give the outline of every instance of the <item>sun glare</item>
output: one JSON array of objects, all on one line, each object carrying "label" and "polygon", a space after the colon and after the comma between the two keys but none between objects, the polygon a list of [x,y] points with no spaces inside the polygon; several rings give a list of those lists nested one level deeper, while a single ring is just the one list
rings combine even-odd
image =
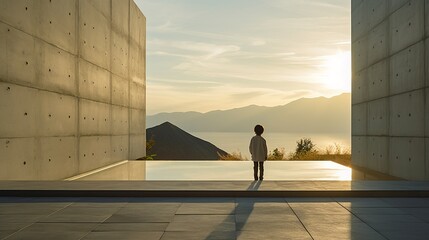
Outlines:
[{"label": "sun glare", "polygon": [[328,88],[341,90],[347,92],[351,92],[351,51],[346,52],[342,51],[335,54],[336,55],[331,55],[326,57],[322,66],[325,72],[323,80]]}]

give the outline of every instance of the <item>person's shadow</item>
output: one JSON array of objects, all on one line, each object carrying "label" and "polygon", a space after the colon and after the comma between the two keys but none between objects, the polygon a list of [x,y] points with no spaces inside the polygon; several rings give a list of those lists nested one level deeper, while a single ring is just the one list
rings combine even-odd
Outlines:
[{"label": "person's shadow", "polygon": [[[229,214],[233,215],[235,219],[235,223],[236,229],[235,233],[240,232],[243,227],[245,226],[254,208],[254,204],[258,201],[248,201],[250,202],[242,201],[238,201],[238,204],[236,204],[234,211]],[[249,191],[258,191],[259,188],[262,182],[263,181],[253,181],[246,190]],[[204,239],[209,240],[214,239],[218,239],[218,237],[215,232],[212,232]],[[238,209],[246,209],[246,211],[242,212],[239,213],[240,217],[239,221],[237,221],[237,214],[236,210]],[[227,217],[223,222],[218,225],[221,225],[227,223],[228,219]],[[240,236],[239,235],[238,233],[236,237]]]}]

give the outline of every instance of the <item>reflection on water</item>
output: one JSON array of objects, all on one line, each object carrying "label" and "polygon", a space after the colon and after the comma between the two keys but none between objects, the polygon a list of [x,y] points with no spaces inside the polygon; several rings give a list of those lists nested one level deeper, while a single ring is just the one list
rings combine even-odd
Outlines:
[{"label": "reflection on water", "polygon": [[[66,180],[165,180],[253,180],[253,163],[250,161],[176,161],[125,161],[115,166],[102,169],[71,178]],[[351,169],[331,161],[267,161],[265,164],[265,180],[351,180]]]},{"label": "reflection on water", "polygon": [[72,181],[81,180],[85,181],[94,180],[146,180],[146,161],[131,161],[125,160],[113,164],[84,173],[65,179],[65,181]]},{"label": "reflection on water", "polygon": [[[249,161],[159,161],[146,161],[146,179],[149,180],[253,180],[253,162]],[[331,161],[266,161],[265,166],[264,180],[351,180],[351,169],[347,167],[338,164]]]}]

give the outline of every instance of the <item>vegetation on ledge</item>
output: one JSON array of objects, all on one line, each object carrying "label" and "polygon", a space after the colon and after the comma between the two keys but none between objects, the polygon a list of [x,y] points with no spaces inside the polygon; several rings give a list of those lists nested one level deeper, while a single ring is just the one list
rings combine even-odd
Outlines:
[{"label": "vegetation on ledge", "polygon": [[[297,141],[297,146],[295,151],[287,154],[283,148],[280,149],[276,148],[268,153],[268,160],[330,160],[345,166],[351,166],[351,152],[349,148],[346,148],[336,143],[327,147],[322,150],[317,148],[310,138],[304,138]],[[243,158],[241,152],[235,152],[225,155],[219,154],[220,160],[248,160]]]}]

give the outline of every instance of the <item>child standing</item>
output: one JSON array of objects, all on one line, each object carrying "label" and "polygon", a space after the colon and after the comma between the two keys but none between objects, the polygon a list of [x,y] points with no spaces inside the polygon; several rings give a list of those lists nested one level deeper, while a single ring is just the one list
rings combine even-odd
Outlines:
[{"label": "child standing", "polygon": [[252,160],[254,163],[254,180],[257,181],[258,179],[258,166],[259,168],[259,180],[263,181],[264,167],[264,162],[267,158],[267,149],[266,140],[261,136],[264,131],[264,130],[263,126],[259,125],[254,126],[254,131],[256,135],[251,138],[249,149],[251,154]]}]

